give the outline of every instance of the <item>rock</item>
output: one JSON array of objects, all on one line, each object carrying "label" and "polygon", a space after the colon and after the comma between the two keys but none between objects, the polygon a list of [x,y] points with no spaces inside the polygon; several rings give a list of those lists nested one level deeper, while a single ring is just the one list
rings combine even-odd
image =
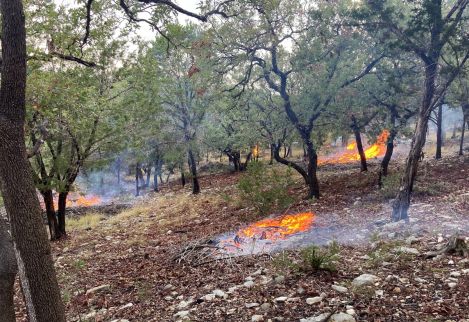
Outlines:
[{"label": "rock", "polygon": [[332,289],[340,293],[346,293],[348,292],[348,288],[342,286],[336,285],[332,285]]},{"label": "rock", "polygon": [[255,302],[253,303],[246,303],[245,306],[247,308],[251,308],[258,307],[259,305],[259,303],[255,303]]},{"label": "rock", "polygon": [[132,303],[126,303],[128,304],[122,306],[117,310],[121,310],[132,307],[134,304]]},{"label": "rock", "polygon": [[256,271],[251,274],[251,276],[256,276],[261,275],[263,274],[263,270],[261,269],[260,269]]},{"label": "rock", "polygon": [[406,247],[402,246],[395,249],[394,248],[394,252],[398,253],[402,253],[412,255],[419,255],[420,253],[416,248]]},{"label": "rock", "polygon": [[227,316],[228,315],[231,315],[235,313],[236,311],[236,309],[232,308],[234,309],[230,309],[226,311]]},{"label": "rock", "polygon": [[300,286],[297,290],[297,293],[300,294],[300,295],[305,293],[305,290],[301,287]]},{"label": "rock", "polygon": [[307,298],[306,301],[307,304],[312,305],[318,303],[320,303],[323,299],[322,297],[318,296],[317,297]]},{"label": "rock", "polygon": [[280,275],[274,278],[274,282],[279,284],[284,282],[285,281],[285,277],[282,275]]},{"label": "rock", "polygon": [[287,301],[288,297],[284,296],[280,297],[278,297],[273,300],[276,302],[283,302]]},{"label": "rock", "polygon": [[255,282],[253,281],[247,281],[242,285],[244,286],[248,288],[249,288],[255,285]]},{"label": "rock", "polygon": [[384,290],[375,290],[375,296],[379,297],[383,297],[384,295]]},{"label": "rock", "polygon": [[205,301],[209,302],[214,300],[216,296],[213,294],[208,294],[204,296],[201,298]]},{"label": "rock", "polygon": [[454,261],[453,260],[449,260],[448,263],[448,265],[454,265]]},{"label": "rock", "polygon": [[451,271],[450,276],[453,277],[457,278],[461,276],[461,273],[456,271],[453,272],[452,273]]},{"label": "rock", "polygon": [[178,309],[182,309],[186,308],[191,305],[194,301],[195,300],[190,299],[186,301],[181,301],[178,305]]},{"label": "rock", "polygon": [[317,316],[301,319],[300,318],[300,322],[326,322],[330,315],[329,313],[324,313]]},{"label": "rock", "polygon": [[300,297],[290,297],[285,301],[289,303],[293,302],[296,302],[300,300]]},{"label": "rock", "polygon": [[106,292],[110,290],[110,286],[109,284],[105,284],[87,290],[86,293],[87,295],[96,293],[101,292]]},{"label": "rock", "polygon": [[85,315],[84,318],[87,320],[94,320],[95,316],[96,318],[97,312],[95,311],[91,311],[91,312]]},{"label": "rock", "polygon": [[336,313],[338,314],[333,314],[328,321],[329,322],[356,322],[355,318],[351,315],[346,313]]},{"label": "rock", "polygon": [[163,298],[167,301],[169,301],[173,300],[173,297],[172,296],[166,296]]},{"label": "rock", "polygon": [[395,294],[401,293],[401,289],[399,287],[395,287],[393,290],[393,293],[397,293]]},{"label": "rock", "polygon": [[260,306],[260,309],[263,311],[269,311],[271,308],[271,304],[267,302],[266,302],[264,303]]},{"label": "rock", "polygon": [[359,257],[357,258],[365,260],[369,260],[372,258],[370,256],[365,254],[365,255]]},{"label": "rock", "polygon": [[254,315],[251,317],[251,321],[262,321],[264,320],[264,316],[262,315]]},{"label": "rock", "polygon": [[180,311],[173,315],[173,317],[178,318],[180,318],[184,320],[187,319],[189,319],[189,316],[190,312],[186,310],[184,311]]},{"label": "rock", "polygon": [[448,287],[451,288],[455,288],[457,285],[458,284],[454,282],[450,282],[449,284],[448,282]]},{"label": "rock", "polygon": [[379,277],[369,274],[363,274],[357,277],[352,281],[352,285],[356,287],[360,287],[365,286],[372,285],[378,281],[379,281]]},{"label": "rock", "polygon": [[212,295],[213,294],[217,297],[223,298],[227,297],[227,294],[223,291],[219,289],[215,289],[217,290],[212,291]]},{"label": "rock", "polygon": [[255,279],[251,276],[249,276],[245,278],[245,281],[252,281]]},{"label": "rock", "polygon": [[171,284],[168,284],[164,286],[163,290],[167,291],[168,290],[173,290],[174,288],[175,287]]}]

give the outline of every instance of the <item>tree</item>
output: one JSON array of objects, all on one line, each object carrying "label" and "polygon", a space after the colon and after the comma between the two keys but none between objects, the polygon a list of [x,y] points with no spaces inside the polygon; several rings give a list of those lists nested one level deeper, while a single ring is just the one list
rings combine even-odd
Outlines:
[{"label": "tree", "polygon": [[[417,174],[418,164],[425,141],[429,118],[434,108],[439,104],[447,89],[469,57],[469,51],[467,43],[468,37],[464,14],[469,0],[456,0],[451,6],[440,0],[424,0],[419,2],[409,1],[402,2],[399,6],[391,1],[383,1],[367,0],[366,5],[378,18],[375,25],[381,29],[386,29],[393,38],[387,42],[394,46],[399,46],[404,50],[411,52],[418,57],[421,62],[424,75],[424,82],[421,94],[421,101],[417,117],[415,130],[409,154],[406,161],[406,166],[402,177],[399,191],[393,204],[392,220],[408,220],[408,211],[414,183]],[[444,58],[445,49],[450,46],[455,49],[458,53],[462,53],[462,58],[455,64],[446,64],[446,68],[449,69],[446,79],[442,79],[442,84],[437,88],[436,83],[440,78],[442,71],[441,65],[447,62]]]},{"label": "tree", "polygon": [[[317,121],[324,112],[332,106],[339,92],[367,75],[383,56],[379,53],[372,53],[367,50],[372,38],[365,39],[362,34],[342,25],[341,9],[348,9],[349,3],[335,5],[328,2],[321,2],[310,8],[303,8],[301,4],[293,1],[267,1],[261,0],[244,7],[244,11],[219,28],[218,37],[220,55],[225,64],[225,71],[243,70],[241,79],[232,89],[243,88],[251,81],[257,82],[262,79],[265,85],[281,99],[285,116],[295,128],[306,148],[308,160],[306,170],[302,165],[283,158],[275,158],[278,162],[293,167],[303,178],[309,189],[308,198],[319,197],[320,193],[317,175],[317,151],[312,139],[313,130]],[[225,34],[237,34],[235,38],[230,40]],[[308,15],[298,15],[298,12],[306,12]],[[257,70],[260,76],[255,78]]]},{"label": "tree", "polygon": [[0,100],[0,176],[2,196],[5,202],[5,207],[11,226],[11,234],[14,244],[14,249],[18,265],[20,279],[30,321],[50,321],[65,322],[64,307],[61,300],[59,287],[55,274],[50,247],[46,233],[42,227],[41,211],[32,177],[30,166],[26,158],[27,154],[24,133],[25,106],[26,64],[26,40],[25,21],[22,3],[20,0],[1,0],[0,5],[2,20],[2,48],[1,71]]},{"label": "tree", "polygon": [[12,240],[11,240],[9,223],[3,210],[3,206],[0,210],[0,288],[3,290],[0,293],[0,321],[9,322],[16,322],[13,299],[14,291],[14,282],[18,270]]}]

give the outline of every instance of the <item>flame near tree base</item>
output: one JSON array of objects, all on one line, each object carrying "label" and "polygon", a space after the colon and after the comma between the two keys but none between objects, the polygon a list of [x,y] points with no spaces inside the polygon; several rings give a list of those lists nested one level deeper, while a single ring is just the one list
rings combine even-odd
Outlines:
[{"label": "flame near tree base", "polygon": [[[348,163],[360,160],[360,156],[358,152],[355,152],[357,148],[356,142],[352,142],[346,147],[346,151],[336,154],[319,158],[318,163],[319,165],[323,164],[327,164],[342,163],[340,164]],[[377,138],[375,143],[364,150],[365,155],[367,159],[385,156],[387,142],[389,135],[389,130],[383,130],[381,134]]]}]

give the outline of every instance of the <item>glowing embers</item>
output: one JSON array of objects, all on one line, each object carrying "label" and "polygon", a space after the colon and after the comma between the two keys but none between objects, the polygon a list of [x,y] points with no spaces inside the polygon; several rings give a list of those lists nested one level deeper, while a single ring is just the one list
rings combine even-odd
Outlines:
[{"label": "glowing embers", "polygon": [[[354,152],[356,149],[356,143],[354,142],[349,144],[344,152],[330,156],[324,157],[319,158],[318,163],[319,164],[349,163],[360,160],[360,156],[358,152]],[[383,130],[381,134],[377,138],[376,142],[364,151],[366,158],[369,159],[384,156],[386,149],[387,140],[389,135],[389,131]]]},{"label": "glowing embers", "polygon": [[228,253],[246,254],[253,253],[268,252],[275,248],[276,244],[296,234],[307,231],[312,227],[315,217],[314,213],[306,212],[305,213],[291,214],[273,218],[267,218],[254,223],[238,231],[234,237],[231,235],[221,239],[219,245]]}]

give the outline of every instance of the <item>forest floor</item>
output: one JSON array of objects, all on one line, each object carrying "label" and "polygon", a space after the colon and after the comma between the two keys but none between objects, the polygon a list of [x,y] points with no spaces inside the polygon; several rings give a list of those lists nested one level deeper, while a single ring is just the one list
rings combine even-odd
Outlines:
[{"label": "forest floor", "polygon": [[[218,174],[201,177],[202,194],[196,196],[190,195],[190,187],[182,188],[174,184],[163,188],[162,192],[148,195],[131,207],[114,216],[101,217],[71,231],[67,240],[52,243],[54,259],[66,306],[69,321],[302,321],[469,321],[469,259],[455,255],[439,256],[433,259],[425,259],[425,252],[443,246],[451,235],[457,233],[465,238],[469,237],[469,156],[422,161],[410,212],[410,223],[394,224],[385,222],[390,216],[390,201],[397,188],[399,163],[392,164],[390,175],[381,191],[377,186],[377,165],[372,162],[368,173],[360,173],[356,164],[323,166],[318,171],[323,197],[312,202],[301,199],[307,192],[299,179],[290,192],[297,200],[289,209],[291,213],[309,211],[315,213],[317,222],[337,228],[326,242],[337,238],[340,242],[339,254],[332,263],[332,271],[299,269],[306,256],[297,248],[276,253],[234,257],[223,260],[192,263],[189,258],[178,263],[174,259],[186,245],[234,231],[261,218],[236,201],[238,174]],[[354,279],[364,273],[372,275],[360,287]],[[301,246],[307,246],[308,240],[302,239]],[[24,318],[24,309],[17,314]]]}]

